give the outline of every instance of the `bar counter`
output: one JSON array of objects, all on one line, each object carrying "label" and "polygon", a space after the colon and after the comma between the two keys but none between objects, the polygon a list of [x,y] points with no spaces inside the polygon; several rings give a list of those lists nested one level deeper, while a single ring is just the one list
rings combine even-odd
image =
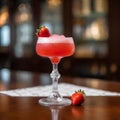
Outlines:
[{"label": "bar counter", "polygon": [[[67,106],[55,106],[49,107],[41,106],[37,101],[41,98],[39,97],[12,97],[4,94],[0,94],[0,120],[119,120],[120,118],[120,96],[87,96],[85,101],[83,105],[79,106],[75,106],[71,105]],[[1,70],[0,71],[0,91],[7,90],[37,86],[42,85],[47,85],[51,84],[51,81],[48,74],[36,73],[29,72],[23,71],[11,71],[7,69],[3,69]],[[75,85],[86,86],[86,87],[98,89],[105,90],[113,92],[119,92],[120,94],[120,84],[119,82],[103,80],[86,78],[70,77],[61,75],[61,79],[58,81],[61,82],[70,83]]]}]

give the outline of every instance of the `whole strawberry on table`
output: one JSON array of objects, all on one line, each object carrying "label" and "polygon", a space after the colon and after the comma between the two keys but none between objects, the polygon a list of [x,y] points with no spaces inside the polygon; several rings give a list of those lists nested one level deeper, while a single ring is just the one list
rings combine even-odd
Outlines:
[{"label": "whole strawberry on table", "polygon": [[86,96],[84,91],[80,89],[81,90],[75,91],[76,92],[72,94],[71,97],[72,105],[79,105],[83,104],[85,100],[85,96]]}]

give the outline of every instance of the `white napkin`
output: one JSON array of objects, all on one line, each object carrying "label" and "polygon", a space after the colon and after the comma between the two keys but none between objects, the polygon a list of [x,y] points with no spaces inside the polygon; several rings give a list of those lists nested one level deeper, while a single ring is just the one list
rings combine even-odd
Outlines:
[{"label": "white napkin", "polygon": [[[62,96],[71,96],[71,94],[75,91],[76,91],[80,89],[84,90],[86,94],[86,96],[120,96],[120,93],[116,92],[107,91],[103,90],[95,89],[86,87],[80,86],[75,85],[66,83],[61,83],[57,86],[59,86],[59,91]],[[31,97],[48,96],[51,91],[52,87],[51,85],[48,85],[44,86],[39,86],[27,88],[16,89],[12,90],[0,91],[0,93],[5,94],[10,96],[14,96],[19,97],[17,96],[26,97]]]}]

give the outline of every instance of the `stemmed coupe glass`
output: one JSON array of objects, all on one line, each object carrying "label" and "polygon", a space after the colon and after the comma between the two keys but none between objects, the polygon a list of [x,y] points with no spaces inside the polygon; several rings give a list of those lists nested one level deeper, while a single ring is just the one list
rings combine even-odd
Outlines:
[{"label": "stemmed coupe glass", "polygon": [[49,96],[45,98],[41,98],[39,101],[39,103],[46,106],[57,105],[69,105],[71,104],[71,100],[67,98],[63,98],[60,94],[58,90],[58,80],[60,77],[60,73],[58,71],[58,63],[60,62],[61,58],[73,55],[74,51],[75,51],[75,47],[74,42],[72,37],[66,37],[62,35],[55,35],[55,34],[48,37],[38,37],[38,39],[36,45],[36,53],[40,56],[44,57],[48,57],[53,65],[53,69],[50,75],[50,76],[52,79],[52,90]]}]

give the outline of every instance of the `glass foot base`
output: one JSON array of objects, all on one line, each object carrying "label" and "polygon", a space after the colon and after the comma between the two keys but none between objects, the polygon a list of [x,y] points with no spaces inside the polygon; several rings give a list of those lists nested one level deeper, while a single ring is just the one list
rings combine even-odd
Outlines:
[{"label": "glass foot base", "polygon": [[47,98],[42,98],[39,100],[39,104],[46,106],[66,106],[71,104],[71,100],[67,98],[62,98],[55,100],[57,99]]}]

